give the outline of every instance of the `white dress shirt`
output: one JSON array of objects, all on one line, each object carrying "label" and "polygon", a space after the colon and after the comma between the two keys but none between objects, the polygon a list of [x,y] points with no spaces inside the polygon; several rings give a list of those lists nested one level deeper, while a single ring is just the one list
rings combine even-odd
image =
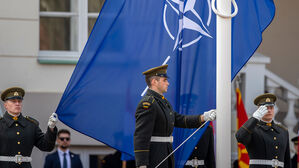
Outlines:
[{"label": "white dress shirt", "polygon": [[71,168],[71,162],[69,149],[68,149],[64,152],[58,148],[58,151],[57,149],[60,161],[61,168],[63,168],[63,157],[64,153],[66,153],[67,167],[67,168]]}]

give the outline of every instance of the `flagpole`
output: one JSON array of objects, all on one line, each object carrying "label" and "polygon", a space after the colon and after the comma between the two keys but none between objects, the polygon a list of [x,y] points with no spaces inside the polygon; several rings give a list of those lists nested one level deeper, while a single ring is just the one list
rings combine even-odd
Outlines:
[{"label": "flagpole", "polygon": [[[231,168],[231,17],[224,18],[217,14],[216,23],[216,65],[217,71],[216,76],[216,106],[217,110],[216,131],[216,163],[217,167],[226,168]],[[231,0],[217,0],[217,7],[220,14],[220,11],[222,15],[231,15]]]}]

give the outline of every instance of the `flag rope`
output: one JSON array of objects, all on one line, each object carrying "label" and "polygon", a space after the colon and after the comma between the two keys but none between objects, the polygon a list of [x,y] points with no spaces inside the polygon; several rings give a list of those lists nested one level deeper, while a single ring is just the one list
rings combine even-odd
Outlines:
[{"label": "flag rope", "polygon": [[204,124],[203,124],[198,128],[187,138],[177,147],[174,149],[176,150],[174,150],[166,157],[154,168],[157,168],[166,160],[175,152],[186,142],[198,131],[209,121],[205,121]]}]

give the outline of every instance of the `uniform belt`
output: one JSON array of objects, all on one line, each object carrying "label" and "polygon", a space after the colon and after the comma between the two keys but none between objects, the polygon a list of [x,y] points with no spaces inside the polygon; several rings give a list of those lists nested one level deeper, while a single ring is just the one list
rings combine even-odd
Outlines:
[{"label": "uniform belt", "polygon": [[150,141],[153,142],[168,142],[172,143],[173,141],[173,136],[165,137],[156,136],[152,136]]},{"label": "uniform belt", "polygon": [[13,156],[0,156],[0,161],[13,162],[18,163],[27,162],[31,162],[32,160],[32,158],[30,157],[28,157],[20,155],[17,155]]},{"label": "uniform belt", "polygon": [[186,164],[184,165],[195,167],[202,165],[204,165],[204,160],[193,159],[191,160],[187,160]]},{"label": "uniform belt", "polygon": [[250,159],[250,160],[249,164],[251,165],[255,164],[253,165],[269,165],[276,168],[279,167],[284,167],[284,163],[276,159],[268,160],[254,159]]}]

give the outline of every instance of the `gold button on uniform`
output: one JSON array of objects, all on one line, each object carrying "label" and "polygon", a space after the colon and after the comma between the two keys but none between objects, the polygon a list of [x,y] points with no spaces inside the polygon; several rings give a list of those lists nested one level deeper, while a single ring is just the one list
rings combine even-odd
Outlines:
[{"label": "gold button on uniform", "polygon": [[21,133],[17,132],[17,136],[18,135]]},{"label": "gold button on uniform", "polygon": [[22,152],[18,152],[18,155],[22,154],[20,153]]},{"label": "gold button on uniform", "polygon": [[18,144],[20,144],[19,140],[17,143]]},{"label": "gold button on uniform", "polygon": [[271,131],[274,131],[274,129],[271,129]]},{"label": "gold button on uniform", "polygon": [[278,138],[274,137],[274,141],[275,140]]},{"label": "gold button on uniform", "polygon": [[278,149],[278,146],[275,146],[275,149]]},{"label": "gold button on uniform", "polygon": [[275,156],[275,159],[278,159],[278,156]]},{"label": "gold button on uniform", "polygon": [[15,126],[18,127],[18,123],[16,123]]},{"label": "gold button on uniform", "polygon": [[194,148],[197,149],[197,147]]}]

